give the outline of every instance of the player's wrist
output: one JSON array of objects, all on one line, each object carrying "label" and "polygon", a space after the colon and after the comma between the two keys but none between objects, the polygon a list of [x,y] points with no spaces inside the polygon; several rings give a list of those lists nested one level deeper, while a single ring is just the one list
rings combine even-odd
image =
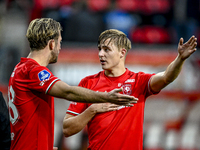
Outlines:
[{"label": "player's wrist", "polygon": [[107,102],[110,98],[108,93],[106,92],[102,92],[102,97],[103,101],[101,102]]},{"label": "player's wrist", "polygon": [[89,110],[90,114],[94,116],[97,112],[96,106],[95,108],[94,105],[90,105],[92,106],[88,107],[88,112]]}]

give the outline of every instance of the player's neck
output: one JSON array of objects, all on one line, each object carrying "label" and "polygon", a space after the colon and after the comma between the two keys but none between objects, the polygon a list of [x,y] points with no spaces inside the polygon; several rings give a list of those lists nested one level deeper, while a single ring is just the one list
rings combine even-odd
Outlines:
[{"label": "player's neck", "polygon": [[118,68],[110,70],[105,70],[105,75],[111,77],[116,77],[120,76],[126,72],[126,68],[125,67],[123,68]]},{"label": "player's neck", "polygon": [[27,57],[28,58],[30,58],[34,60],[42,66],[47,66],[49,64],[48,60],[49,62],[48,52],[47,54],[45,50],[40,50],[38,51],[31,51]]}]

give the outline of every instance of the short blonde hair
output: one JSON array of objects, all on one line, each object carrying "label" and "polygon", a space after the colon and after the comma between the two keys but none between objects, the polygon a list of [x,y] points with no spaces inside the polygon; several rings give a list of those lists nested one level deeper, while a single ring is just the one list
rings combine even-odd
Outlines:
[{"label": "short blonde hair", "polygon": [[31,51],[38,50],[42,49],[46,47],[49,40],[54,39],[57,41],[57,40],[59,36],[61,31],[62,31],[62,27],[61,27],[60,23],[50,18],[43,18],[39,19],[36,19],[31,21],[27,30],[27,32],[26,36],[29,42],[29,43],[31,50]]},{"label": "short blonde hair", "polygon": [[100,34],[98,41],[98,45],[105,42],[108,38],[109,39],[111,40],[107,43],[110,44],[108,43],[113,42],[119,49],[121,48],[125,48],[127,51],[131,49],[131,42],[126,35],[126,34],[121,31],[120,31],[116,29],[108,29],[110,30],[106,30]]}]

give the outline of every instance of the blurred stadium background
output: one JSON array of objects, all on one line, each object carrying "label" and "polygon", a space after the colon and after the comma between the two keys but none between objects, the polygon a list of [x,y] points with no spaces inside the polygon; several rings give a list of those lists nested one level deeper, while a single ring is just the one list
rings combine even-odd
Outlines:
[{"label": "blurred stadium background", "polygon": [[[132,41],[132,50],[130,50],[126,61],[127,67],[131,70],[136,72],[141,71],[151,73],[163,71],[170,62],[176,57],[177,51],[177,43],[182,36],[186,42],[190,36],[195,35],[200,43],[199,21],[200,21],[200,0],[98,0],[0,0],[0,89],[4,94],[4,98],[7,99],[7,86],[10,75],[14,67],[19,61],[21,57],[26,57],[29,52],[29,48],[25,36],[29,22],[33,19],[43,17],[50,17],[60,22],[63,28],[62,37],[63,37],[62,50],[59,56],[58,63],[48,66],[53,73],[64,81],[71,85],[77,85],[82,78],[88,75],[96,73],[100,71],[101,67],[98,60],[97,41],[99,34],[106,29],[115,28],[125,32]],[[194,55],[187,60],[178,79],[156,96],[152,96],[147,99],[145,111],[144,134],[144,150],[196,150],[200,149],[200,68],[200,52],[196,51]],[[62,121],[69,103],[62,100],[55,100],[55,146],[59,147],[59,150],[84,150],[87,146],[87,134],[86,129],[80,133],[69,138],[63,137],[62,130]]]}]

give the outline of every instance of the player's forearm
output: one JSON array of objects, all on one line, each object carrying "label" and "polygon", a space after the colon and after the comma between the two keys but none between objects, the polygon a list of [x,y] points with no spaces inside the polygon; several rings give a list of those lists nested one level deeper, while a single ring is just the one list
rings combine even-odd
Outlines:
[{"label": "player's forearm", "polygon": [[182,66],[184,62],[184,60],[182,60],[178,55],[175,60],[169,65],[164,73],[164,76],[166,84],[168,84],[172,82],[177,78],[180,73],[182,69]]},{"label": "player's forearm", "polygon": [[65,136],[66,137],[72,136],[73,135],[79,132],[86,126],[85,124],[78,121],[76,120],[79,120],[75,118],[77,117],[70,117],[72,118],[64,119],[63,124],[63,133]]},{"label": "player's forearm", "polygon": [[180,72],[182,68],[183,62],[185,61],[182,61],[178,56],[167,68],[164,72],[162,72],[158,73],[152,77],[150,84],[151,88],[154,92],[159,92],[161,90],[176,79]]},{"label": "player's forearm", "polygon": [[90,103],[102,103],[106,102],[107,98],[107,93],[100,92],[96,92],[85,88],[75,86],[71,86],[66,96],[66,99],[73,101],[79,102]]},{"label": "player's forearm", "polygon": [[67,137],[71,136],[81,131],[88,123],[96,113],[92,110],[89,108],[87,109],[82,113],[77,116],[68,118],[64,118],[63,123],[63,132],[66,138]]},{"label": "player's forearm", "polygon": [[65,83],[61,81],[57,81],[52,87],[49,92],[48,94],[54,96],[54,97],[63,98],[67,100],[78,102],[91,103],[103,103],[108,102],[120,105],[124,105],[129,106],[131,102],[132,103],[137,103],[138,99],[132,96],[120,94],[118,93],[123,91],[121,90],[123,89],[115,89],[107,93],[108,92],[96,92],[82,87],[74,86],[70,86]]},{"label": "player's forearm", "polygon": [[67,84],[61,81],[57,81],[53,86],[49,92],[49,94],[55,97],[62,98],[63,98],[67,100],[78,102],[91,103],[95,103],[99,102],[101,103],[106,102],[107,97],[108,99],[108,94],[106,93],[101,92],[97,92],[84,88],[76,86],[70,86]]}]

